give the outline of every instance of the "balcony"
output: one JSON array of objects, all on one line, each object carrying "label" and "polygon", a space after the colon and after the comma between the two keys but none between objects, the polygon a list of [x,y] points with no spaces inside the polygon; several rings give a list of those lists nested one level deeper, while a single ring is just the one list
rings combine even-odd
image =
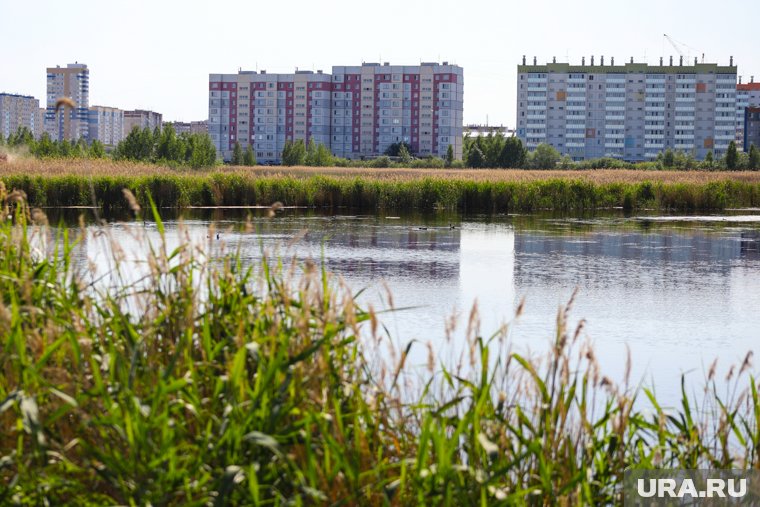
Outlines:
[{"label": "balcony", "polygon": [[624,121],[625,119],[625,115],[606,115],[605,118],[606,121]]}]

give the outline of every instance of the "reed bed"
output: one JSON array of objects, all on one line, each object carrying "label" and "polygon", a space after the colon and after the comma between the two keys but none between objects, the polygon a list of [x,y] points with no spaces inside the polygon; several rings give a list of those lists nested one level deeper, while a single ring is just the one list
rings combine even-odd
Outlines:
[{"label": "reed bed", "polygon": [[[149,208],[162,239],[147,247],[150,275],[136,282],[114,284],[99,290],[84,263],[75,261],[78,238],[48,229],[43,212],[30,210],[21,192],[8,193],[0,185],[0,206],[6,219],[0,225],[0,459],[0,504],[5,505],[527,505],[618,504],[623,471],[630,468],[748,468],[760,465],[760,404],[754,379],[749,376],[751,356],[728,372],[728,394],[719,387],[714,363],[707,374],[704,394],[693,396],[685,386],[680,407],[661,407],[653,391],[633,388],[605,377],[581,330],[566,327],[573,300],[558,312],[556,332],[544,357],[528,358],[511,351],[505,328],[492,335],[480,333],[476,307],[471,313],[458,362],[442,363],[428,345],[429,361],[423,372],[406,364],[413,343],[394,346],[372,308],[358,308],[350,291],[313,262],[242,266],[235,253],[211,260],[206,247],[188,242],[169,252],[156,206]],[[113,280],[122,280],[123,250],[113,243]],[[142,201],[125,191],[127,204],[139,219]],[[106,228],[97,237],[110,242]]]},{"label": "reed bed", "polygon": [[23,159],[3,165],[0,177],[8,189],[24,190],[32,206],[45,207],[81,206],[103,206],[107,211],[124,206],[120,189],[127,187],[142,200],[151,194],[159,208],[182,208],[192,206],[262,206],[278,200],[286,205],[337,208],[417,210],[447,209],[465,212],[520,212],[540,210],[579,211],[618,207],[631,210],[641,208],[688,211],[760,206],[760,172],[719,173],[612,170],[564,171],[390,169],[231,167],[197,171],[172,169],[153,165],[105,161],[40,161]]}]

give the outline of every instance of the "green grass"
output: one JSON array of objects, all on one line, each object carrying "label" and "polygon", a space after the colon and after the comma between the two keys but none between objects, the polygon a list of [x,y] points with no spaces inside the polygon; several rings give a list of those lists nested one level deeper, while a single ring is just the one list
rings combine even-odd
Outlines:
[{"label": "green grass", "polygon": [[96,204],[109,212],[124,205],[120,189],[127,187],[142,201],[151,195],[159,208],[181,208],[191,206],[237,206],[268,205],[278,200],[289,206],[346,207],[370,210],[382,209],[423,210],[438,208],[472,212],[520,212],[540,210],[577,211],[616,207],[628,209],[649,208],[664,210],[719,210],[728,207],[748,207],[760,205],[760,183],[730,180],[695,183],[649,181],[628,183],[602,182],[555,178],[535,181],[495,181],[439,177],[404,178],[342,177],[323,175],[299,177],[277,175],[256,177],[238,173],[177,174],[96,176],[68,175],[53,176],[14,174],[1,177],[7,188],[24,190],[32,207],[93,206],[93,195],[97,195]]},{"label": "green grass", "polygon": [[[616,385],[601,374],[592,350],[580,342],[579,331],[566,328],[571,304],[558,314],[556,335],[546,357],[532,361],[510,352],[505,334],[479,334],[474,316],[463,348],[464,368],[441,364],[433,355],[424,373],[405,365],[413,343],[394,353],[375,353],[387,343],[372,309],[358,309],[351,294],[313,264],[245,267],[234,254],[212,263],[189,244],[168,252],[163,240],[149,247],[150,278],[135,284],[122,283],[97,292],[89,284],[90,274],[75,261],[77,238],[57,237],[47,256],[35,250],[46,219],[39,213],[31,213],[19,193],[9,195],[0,187],[3,216],[12,215],[0,227],[0,505],[450,505],[591,504],[620,503],[621,476],[626,468],[741,468],[758,466],[760,402],[746,363],[734,371],[734,394],[719,398],[714,372],[709,373],[704,398],[684,393],[681,407],[661,408],[653,392]],[[163,238],[159,213],[151,209]]]}]

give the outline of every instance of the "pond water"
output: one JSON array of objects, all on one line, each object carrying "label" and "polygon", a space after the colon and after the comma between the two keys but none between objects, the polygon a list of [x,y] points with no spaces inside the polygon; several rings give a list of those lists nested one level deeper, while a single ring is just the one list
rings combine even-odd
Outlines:
[{"label": "pond water", "polygon": [[[578,289],[570,326],[585,318],[584,336],[593,342],[602,371],[614,379],[622,378],[628,350],[632,353],[633,381],[655,386],[658,395],[675,402],[683,373],[694,392],[700,390],[709,365],[718,357],[718,375],[725,375],[732,364],[740,364],[749,350],[757,349],[760,325],[760,210],[742,210],[707,216],[625,215],[612,212],[580,218],[547,214],[511,215],[404,214],[324,214],[310,210],[286,209],[270,220],[262,210],[215,209],[185,211],[183,220],[192,238],[204,242],[211,227],[220,232],[219,243],[241,251],[243,263],[259,263],[264,248],[325,263],[328,270],[341,275],[353,290],[365,289],[359,300],[380,310],[387,305],[385,284],[391,289],[395,306],[412,308],[382,315],[382,319],[397,344],[414,339],[424,344],[430,342],[440,358],[450,357],[452,344],[462,342],[471,305],[477,300],[484,336],[513,318],[518,303],[525,298],[524,314],[509,329],[514,351],[545,351],[555,333],[557,309]],[[107,271],[108,267],[101,243],[92,234],[79,252]],[[115,238],[126,246],[134,242],[121,224],[108,225]],[[445,322],[455,312],[461,322],[451,341],[446,341]],[[176,219],[165,221],[171,245],[179,241]],[[412,361],[424,365],[428,351],[422,346],[413,349]],[[255,232],[244,232],[241,225],[251,212]],[[156,237],[154,224],[134,224]],[[302,236],[300,240],[288,247],[290,239]]]}]

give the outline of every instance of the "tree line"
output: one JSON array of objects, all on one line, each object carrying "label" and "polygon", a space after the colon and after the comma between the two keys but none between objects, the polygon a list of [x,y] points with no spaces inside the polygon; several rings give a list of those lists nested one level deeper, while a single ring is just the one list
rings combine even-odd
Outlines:
[{"label": "tree line", "polygon": [[38,158],[104,158],[106,154],[105,146],[101,142],[96,140],[89,144],[83,138],[75,142],[66,140],[61,141],[53,140],[46,131],[39,139],[35,139],[31,130],[25,127],[20,127],[15,133],[11,133],[7,139],[0,134],[0,146],[4,145],[14,150],[28,150],[28,153]]},{"label": "tree line", "polygon": [[[148,128],[140,129],[136,127],[115,147],[110,155],[115,160],[127,160],[197,168],[212,166],[217,162],[216,149],[207,133],[185,133],[177,135],[172,125],[165,125],[162,129],[158,127],[152,130]],[[89,143],[83,137],[77,141],[53,140],[46,131],[37,140],[28,128],[22,127],[7,137],[0,135],[0,146],[5,145],[14,150],[28,150],[29,154],[39,158],[104,158],[109,156],[102,142],[95,140]]]},{"label": "tree line", "polygon": [[684,170],[760,170],[760,150],[752,144],[748,153],[738,151],[735,142],[731,141],[724,156],[716,159],[711,150],[702,161],[697,160],[693,154],[668,149],[658,154],[654,161],[633,163],[610,157],[573,161],[568,155],[562,156],[559,151],[549,144],[540,143],[532,153],[526,149],[520,139],[499,133],[486,136],[474,137],[464,136],[464,166],[471,168],[556,169],[595,169],[608,168],[657,170],[661,169]]}]

